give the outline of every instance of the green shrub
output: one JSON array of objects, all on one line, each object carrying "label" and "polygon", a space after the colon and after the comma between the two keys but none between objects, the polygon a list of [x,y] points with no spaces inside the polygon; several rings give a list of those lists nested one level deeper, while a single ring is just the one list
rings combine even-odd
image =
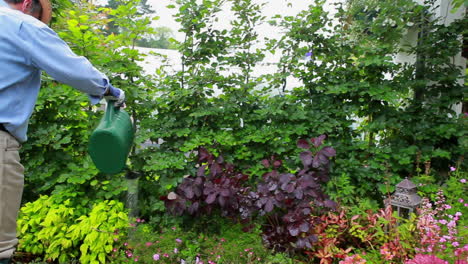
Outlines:
[{"label": "green shrub", "polygon": [[115,201],[108,201],[96,202],[91,209],[73,203],[69,200],[58,202],[55,196],[41,196],[38,200],[28,203],[22,207],[18,221],[18,227],[20,240],[18,250],[28,252],[42,256],[44,260],[57,260],[61,263],[66,263],[76,259],[83,263],[106,263],[107,255],[112,251],[115,240],[125,235],[128,224],[128,218],[122,203]]}]

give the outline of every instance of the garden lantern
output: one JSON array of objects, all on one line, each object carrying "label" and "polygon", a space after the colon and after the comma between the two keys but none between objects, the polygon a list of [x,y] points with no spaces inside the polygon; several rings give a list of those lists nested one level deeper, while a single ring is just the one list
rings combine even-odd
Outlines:
[{"label": "garden lantern", "polygon": [[398,216],[405,218],[409,218],[409,215],[414,212],[416,208],[420,205],[421,201],[421,197],[416,193],[416,185],[406,178],[403,181],[396,185],[396,190],[393,195],[391,195],[390,199],[387,199],[386,203],[391,205],[393,210],[398,212]]}]

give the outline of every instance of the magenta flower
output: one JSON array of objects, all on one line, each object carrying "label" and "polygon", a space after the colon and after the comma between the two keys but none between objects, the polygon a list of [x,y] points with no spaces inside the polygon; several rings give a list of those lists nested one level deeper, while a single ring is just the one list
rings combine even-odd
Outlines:
[{"label": "magenta flower", "polygon": [[178,253],[178,249],[176,248],[174,248],[174,253],[177,254]]},{"label": "magenta flower", "polygon": [[461,184],[462,183],[466,183],[466,179],[460,179]]},{"label": "magenta flower", "polygon": [[154,254],[153,257],[154,260],[156,261],[160,259],[160,255],[158,254]]},{"label": "magenta flower", "polygon": [[451,165],[450,170],[451,172],[456,171],[456,168],[452,166]]},{"label": "magenta flower", "polygon": [[448,264],[448,262],[443,260],[439,258],[434,255],[428,255],[418,254],[411,260],[409,260],[404,263],[407,264]]},{"label": "magenta flower", "polygon": [[454,256],[460,257],[464,252],[468,252],[468,244],[466,245],[462,248],[460,248],[456,249],[454,253],[456,255]]},{"label": "magenta flower", "polygon": [[178,243],[182,243],[182,240],[178,238],[174,240]]},{"label": "magenta flower", "polygon": [[145,245],[148,247],[152,245],[154,243],[150,242],[146,242]]}]

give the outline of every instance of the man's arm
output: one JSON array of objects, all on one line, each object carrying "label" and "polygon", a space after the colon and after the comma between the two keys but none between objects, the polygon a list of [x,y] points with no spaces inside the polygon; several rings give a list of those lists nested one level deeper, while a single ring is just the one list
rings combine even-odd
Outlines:
[{"label": "man's arm", "polygon": [[109,88],[110,84],[108,78],[102,73],[93,67],[89,61],[84,57],[76,55],[62,39],[51,29],[44,25],[27,23],[23,23],[20,29],[19,35],[21,40],[20,47],[24,52],[28,64],[43,70],[58,81],[69,85],[79,90],[88,94],[93,104],[99,102],[103,95],[107,90],[112,92]]}]

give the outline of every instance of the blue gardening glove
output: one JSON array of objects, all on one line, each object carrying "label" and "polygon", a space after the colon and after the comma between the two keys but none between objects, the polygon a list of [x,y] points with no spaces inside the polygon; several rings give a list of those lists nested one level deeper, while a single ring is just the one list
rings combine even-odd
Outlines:
[{"label": "blue gardening glove", "polygon": [[113,104],[117,107],[121,107],[124,105],[125,101],[125,93],[123,90],[113,87],[110,83],[108,86],[108,90],[105,92],[104,97],[107,101],[112,101],[116,102]]}]

